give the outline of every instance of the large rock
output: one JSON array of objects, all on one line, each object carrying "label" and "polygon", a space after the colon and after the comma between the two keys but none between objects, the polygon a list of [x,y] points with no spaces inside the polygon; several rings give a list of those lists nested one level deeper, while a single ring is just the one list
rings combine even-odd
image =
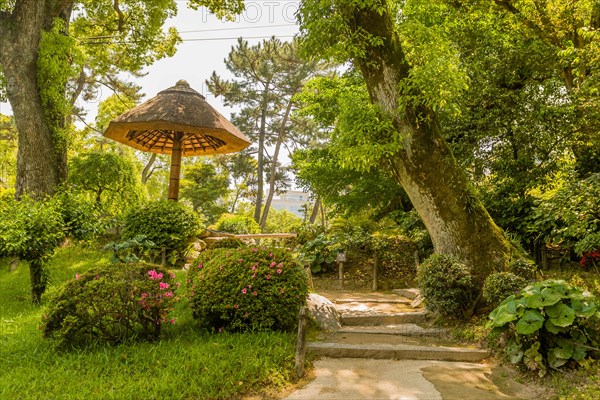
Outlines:
[{"label": "large rock", "polygon": [[341,319],[334,304],[330,300],[323,296],[314,293],[310,293],[307,299],[306,305],[309,316],[313,318],[320,330],[331,331],[338,331],[341,327]]}]

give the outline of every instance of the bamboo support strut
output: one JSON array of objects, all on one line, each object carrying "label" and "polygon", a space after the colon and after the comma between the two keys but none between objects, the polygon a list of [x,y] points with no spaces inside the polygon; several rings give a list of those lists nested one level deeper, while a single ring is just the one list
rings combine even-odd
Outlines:
[{"label": "bamboo support strut", "polygon": [[181,150],[182,138],[183,134],[180,132],[175,132],[173,135],[173,146],[171,156],[171,162],[170,175],[168,196],[169,200],[178,201],[179,185],[181,166],[182,148]]}]

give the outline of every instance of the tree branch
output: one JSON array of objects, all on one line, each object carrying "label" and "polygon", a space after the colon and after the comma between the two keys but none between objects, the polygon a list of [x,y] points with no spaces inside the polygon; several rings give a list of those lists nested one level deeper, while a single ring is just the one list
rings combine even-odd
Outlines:
[{"label": "tree branch", "polygon": [[115,10],[118,15],[118,29],[119,33],[124,31],[125,21],[125,17],[124,13],[120,10],[119,0],[114,0],[113,5],[114,10]]}]

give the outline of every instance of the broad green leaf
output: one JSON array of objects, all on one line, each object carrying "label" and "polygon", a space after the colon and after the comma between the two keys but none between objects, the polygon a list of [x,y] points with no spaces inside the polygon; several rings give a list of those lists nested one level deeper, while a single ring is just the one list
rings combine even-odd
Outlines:
[{"label": "broad green leaf", "polygon": [[572,343],[568,342],[561,342],[563,343],[559,343],[559,347],[557,347],[550,349],[549,354],[552,353],[558,358],[564,359],[566,360],[570,359],[572,355],[575,348],[575,347]]},{"label": "broad green leaf", "polygon": [[546,312],[549,317],[551,322],[556,326],[561,327],[566,327],[572,325],[575,319],[575,311],[570,307],[562,303],[560,303],[546,308]]},{"label": "broad green leaf", "polygon": [[571,306],[575,312],[576,317],[588,318],[593,316],[597,310],[597,305],[593,302],[589,302],[578,300],[574,300],[571,302]]},{"label": "broad green leaf", "polygon": [[578,361],[578,362],[586,358],[587,353],[585,349],[581,347],[575,346],[573,353],[571,357],[573,360]]},{"label": "broad green leaf", "polygon": [[527,335],[534,333],[542,327],[544,323],[544,316],[537,311],[533,310],[526,310],[517,323],[516,328],[517,333]]},{"label": "broad green leaf", "polygon": [[568,328],[561,327],[557,326],[549,319],[547,319],[544,325],[546,330],[549,332],[553,334],[557,334],[559,333],[568,331]]},{"label": "broad green leaf", "polygon": [[544,288],[538,293],[533,294],[530,296],[526,297],[526,303],[527,307],[533,308],[537,308],[554,305],[561,300],[562,294],[556,291],[551,288]]},{"label": "broad green leaf", "polygon": [[495,327],[499,327],[504,325],[507,323],[515,320],[519,317],[518,312],[518,307],[519,303],[516,301],[509,301],[493,310],[489,317],[490,319],[491,326]]},{"label": "broad green leaf", "polygon": [[524,353],[522,349],[522,345],[517,343],[513,341],[508,344],[506,351],[512,364],[516,364],[522,360],[523,356]]},{"label": "broad green leaf", "polygon": [[568,359],[561,358],[557,357],[553,351],[556,349],[551,349],[549,353],[548,354],[548,364],[553,368],[558,368],[562,366],[567,363]]}]

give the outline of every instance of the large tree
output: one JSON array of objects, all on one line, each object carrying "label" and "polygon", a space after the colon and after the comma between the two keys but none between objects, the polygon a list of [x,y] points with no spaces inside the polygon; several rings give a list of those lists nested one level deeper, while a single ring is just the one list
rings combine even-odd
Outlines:
[{"label": "large tree", "polygon": [[[324,71],[324,65],[315,61],[302,61],[298,55],[298,41],[282,42],[274,37],[252,46],[242,39],[232,49],[225,62],[227,69],[233,73],[235,79],[225,80],[214,73],[207,82],[212,93],[223,96],[225,104],[229,106],[242,106],[241,111],[233,115],[232,120],[238,126],[251,138],[257,142],[257,187],[254,218],[261,228],[265,228],[270,205],[277,188],[278,177],[286,176],[278,166],[280,154],[283,146],[301,142],[311,133],[306,124],[294,120],[293,111],[297,107],[295,96],[309,78]],[[262,201],[266,183],[268,184],[268,193],[266,201]],[[268,145],[274,146],[272,154],[268,152]]]},{"label": "large tree", "polygon": [[495,224],[475,194],[464,171],[458,166],[445,140],[439,121],[438,113],[466,84],[451,45],[422,21],[411,17],[406,2],[382,0],[370,0],[359,2],[348,0],[321,1],[317,0],[305,0],[300,11],[301,31],[308,51],[323,57],[332,57],[342,62],[351,62],[365,83],[339,82],[337,94],[332,100],[337,108],[335,137],[346,145],[342,155],[348,165],[368,169],[375,163],[386,166],[402,186],[428,229],[437,252],[455,256],[469,266],[480,280],[494,270],[501,269],[507,264],[513,250],[501,231]]},{"label": "large tree", "polygon": [[[36,197],[54,193],[55,188],[67,175],[66,149],[68,140],[68,130],[76,101],[80,95],[89,96],[101,85],[117,91],[126,91],[129,86],[118,79],[119,72],[139,74],[142,68],[163,57],[173,55],[178,36],[174,28],[165,33],[162,28],[165,20],[176,13],[176,1],[169,0],[0,0],[0,90],[10,102],[19,133],[16,192],[18,198],[26,192]],[[194,7],[205,4],[222,16],[241,10],[241,0],[190,0],[189,4]]]}]

